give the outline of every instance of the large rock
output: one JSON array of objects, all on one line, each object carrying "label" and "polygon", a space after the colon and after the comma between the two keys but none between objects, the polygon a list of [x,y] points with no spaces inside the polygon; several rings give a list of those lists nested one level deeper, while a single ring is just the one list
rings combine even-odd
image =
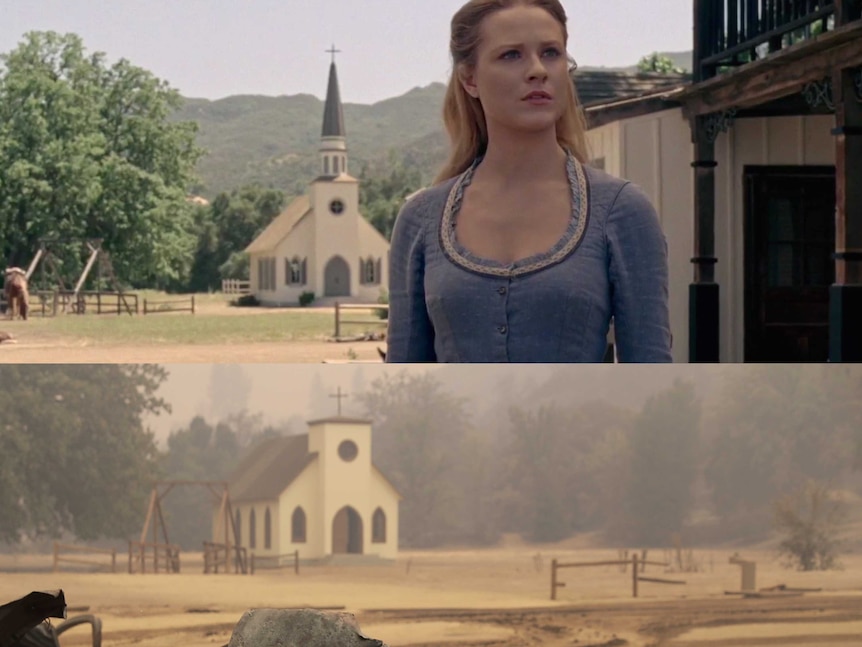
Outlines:
[{"label": "large rock", "polygon": [[325,612],[307,609],[251,609],[244,614],[234,629],[228,647],[386,647],[383,642],[363,636],[353,614]]}]

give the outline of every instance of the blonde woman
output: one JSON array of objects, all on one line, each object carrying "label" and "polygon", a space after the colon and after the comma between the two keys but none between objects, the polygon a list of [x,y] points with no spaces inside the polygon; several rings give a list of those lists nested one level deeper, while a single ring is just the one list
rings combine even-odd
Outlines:
[{"label": "blonde woman", "polygon": [[413,197],[403,208],[395,224],[391,243],[390,304],[387,362],[600,362],[605,354],[608,329],[612,317],[620,362],[671,362],[668,304],[667,245],[655,211],[639,187],[586,166],[585,123],[570,80],[565,11],[558,0],[470,0],[452,18],[450,47],[454,67],[445,100],[444,119],[452,141],[451,155],[433,186]]}]

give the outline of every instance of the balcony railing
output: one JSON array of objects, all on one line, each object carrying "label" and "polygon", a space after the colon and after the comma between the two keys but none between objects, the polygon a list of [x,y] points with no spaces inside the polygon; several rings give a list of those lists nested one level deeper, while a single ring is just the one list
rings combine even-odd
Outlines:
[{"label": "balcony railing", "polygon": [[733,68],[761,58],[801,41],[834,29],[839,11],[844,21],[859,19],[862,3],[858,0],[698,0],[695,4],[695,80],[701,81]]}]

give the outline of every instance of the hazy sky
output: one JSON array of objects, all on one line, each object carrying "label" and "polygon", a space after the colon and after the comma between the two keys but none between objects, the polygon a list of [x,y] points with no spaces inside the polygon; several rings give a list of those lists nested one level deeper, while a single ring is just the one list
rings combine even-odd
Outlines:
[{"label": "hazy sky", "polygon": [[[89,52],[104,51],[111,63],[122,57],[164,79],[185,96],[214,99],[236,94],[285,95],[304,93],[324,97],[332,42],[342,51],[337,60],[343,101],[354,103],[371,103],[402,94],[413,88],[447,80],[450,65],[447,52],[449,21],[463,0],[2,0],[0,7],[0,52],[5,53],[15,48],[26,32],[36,30],[79,34]],[[563,0],[570,22],[570,52],[581,65],[628,66],[652,51],[684,51],[692,48],[692,0],[662,0],[658,3],[632,0]]]}]

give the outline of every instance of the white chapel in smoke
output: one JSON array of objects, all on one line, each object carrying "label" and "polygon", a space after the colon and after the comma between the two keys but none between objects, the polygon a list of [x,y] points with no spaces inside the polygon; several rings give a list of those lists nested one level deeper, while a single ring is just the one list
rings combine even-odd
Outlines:
[{"label": "white chapel in smoke", "polygon": [[375,303],[383,290],[388,291],[388,259],[389,243],[359,212],[359,181],[349,174],[346,134],[333,47],[319,152],[319,176],[310,183],[307,194],[294,199],[246,249],[250,259],[250,291],[264,305],[295,305],[303,293],[312,292],[318,300]]}]

